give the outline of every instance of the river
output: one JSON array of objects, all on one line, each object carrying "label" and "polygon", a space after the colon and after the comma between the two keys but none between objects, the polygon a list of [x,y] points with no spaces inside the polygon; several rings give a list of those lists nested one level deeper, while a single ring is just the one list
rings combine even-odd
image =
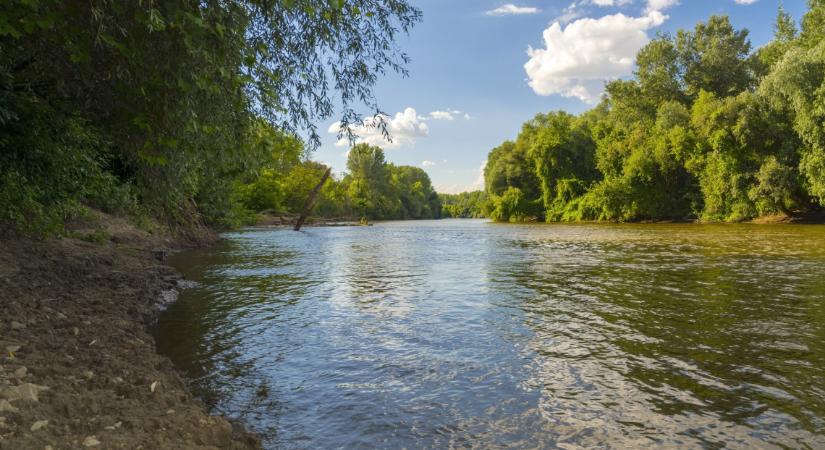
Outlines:
[{"label": "river", "polygon": [[568,448],[583,447],[636,448],[668,446],[718,448],[825,448],[825,227],[800,225],[501,225],[477,219],[378,223],[371,227],[252,230],[226,234],[220,246],[177,254],[171,263],[199,286],[188,290],[161,316],[156,332],[159,348],[187,373],[196,392],[218,412],[238,419],[263,436],[266,448],[432,448],[465,447]]}]

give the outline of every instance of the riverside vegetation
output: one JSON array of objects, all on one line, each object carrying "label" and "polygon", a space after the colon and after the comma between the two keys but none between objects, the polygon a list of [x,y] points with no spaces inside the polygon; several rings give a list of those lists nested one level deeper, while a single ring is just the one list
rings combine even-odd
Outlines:
[{"label": "riverside vegetation", "polygon": [[[0,7],[0,226],[7,231],[61,235],[65,221],[83,213],[86,206],[130,217],[147,228],[156,221],[186,235],[208,226],[227,229],[252,221],[256,212],[266,210],[296,212],[326,168],[309,157],[319,142],[315,123],[331,116],[336,99],[342,106],[342,133],[361,119],[354,107],[363,102],[383,118],[371,92],[377,77],[389,70],[405,73],[406,55],[396,50],[395,39],[421,19],[421,12],[403,1],[373,0],[356,6],[345,1],[185,2],[125,4],[101,0],[80,4],[14,1]],[[825,0],[811,0],[800,27],[780,8],[774,41],[753,51],[746,30],[735,30],[726,17],[717,16],[675,35],[660,35],[639,52],[635,79],[608,82],[602,102],[579,116],[563,112],[539,114],[525,124],[516,138],[491,150],[485,170],[485,192],[438,196],[423,169],[387,163],[381,148],[360,144],[351,150],[346,173],[323,187],[316,212],[321,216],[381,219],[488,217],[501,221],[662,220],[743,221],[766,215],[821,217],[825,196]],[[305,141],[296,135],[298,129],[309,130]]]},{"label": "riverside vegetation", "polygon": [[[362,121],[354,107],[364,105],[382,118],[372,90],[375,82],[385,72],[406,72],[407,55],[399,50],[395,40],[421,19],[421,12],[403,0],[368,0],[363,2],[296,0],[203,2],[184,0],[157,3],[96,0],[85,2],[44,2],[13,0],[0,4],[0,227],[7,232],[46,235],[65,235],[64,224],[90,206],[108,213],[128,216],[147,227],[156,222],[189,236],[206,227],[235,227],[249,218],[254,208],[293,208],[301,199],[293,196],[317,183],[317,164],[309,161],[309,150],[319,145],[316,123],[330,117],[338,105],[345,135],[349,124]],[[364,150],[371,160],[352,158],[350,176],[328,186],[321,211],[351,209],[353,214],[399,218],[437,216],[437,199],[425,174],[416,169],[385,165],[380,150]],[[306,146],[296,137],[298,129],[307,131]],[[381,195],[363,198],[381,189]]]},{"label": "riverside vegetation", "polygon": [[773,41],[753,52],[746,30],[735,30],[726,16],[714,16],[690,30],[681,30],[674,36],[661,34],[638,53],[635,79],[608,82],[603,100],[595,108],[577,116],[562,112],[539,114],[524,124],[515,141],[507,141],[491,151],[484,172],[489,200],[474,207],[499,221],[585,221],[693,220],[735,222],[766,215],[808,216],[821,214],[825,205],[825,0],[810,0],[799,30],[790,16],[780,8]]},{"label": "riverside vegetation", "polygon": [[[222,418],[209,416],[203,403],[192,396],[171,361],[155,352],[154,338],[147,331],[159,314],[158,298],[173,299],[179,275],[162,263],[166,254],[193,238],[200,245],[215,236],[208,229],[238,226],[250,217],[254,207],[291,207],[293,196],[317,165],[307,159],[318,138],[313,124],[332,115],[334,105],[343,107],[342,124],[360,121],[353,106],[363,104],[378,113],[372,90],[377,77],[389,71],[403,72],[407,60],[394,41],[420,20],[421,12],[401,0],[366,0],[355,5],[340,0],[224,1],[219,2],[179,0],[160,2],[96,0],[80,2],[13,0],[0,2],[0,306],[0,448],[100,447],[187,448],[259,448],[259,440]],[[362,172],[390,186],[427,197],[429,184],[416,171],[384,164],[379,150],[364,149],[382,163]],[[394,196],[380,205],[400,217],[414,209],[409,197]],[[273,205],[260,197],[259,186],[276,180]],[[373,203],[352,201],[354,212],[369,214]],[[307,130],[306,145],[296,138],[297,129]],[[330,186],[358,184],[352,176]],[[432,214],[432,203],[414,214]],[[41,236],[82,238],[38,240]]]}]

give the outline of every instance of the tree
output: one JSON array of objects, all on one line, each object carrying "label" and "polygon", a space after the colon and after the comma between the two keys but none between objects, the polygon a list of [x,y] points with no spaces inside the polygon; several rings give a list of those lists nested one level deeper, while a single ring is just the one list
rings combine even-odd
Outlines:
[{"label": "tree", "polygon": [[489,152],[484,172],[486,192],[500,196],[508,187],[518,187],[528,198],[535,199],[540,196],[540,188],[533,164],[528,155],[524,145],[517,145],[512,141],[506,141]]},{"label": "tree", "polygon": [[806,48],[812,48],[818,46],[825,38],[825,0],[808,0],[808,10],[802,20],[801,45]]},{"label": "tree", "polygon": [[[254,154],[245,153],[258,119],[289,134],[307,129],[310,149],[318,145],[316,123],[331,116],[334,104],[342,106],[342,124],[360,121],[355,108],[362,104],[379,113],[372,90],[377,78],[388,70],[404,73],[407,56],[396,47],[396,38],[420,20],[421,12],[403,0],[336,1],[320,2],[314,0],[201,2],[182,0],[159,2],[123,2],[107,0],[76,2],[38,2],[16,0],[0,3],[0,126],[39,132],[40,122],[24,123],[35,108],[53,123],[74,123],[96,138],[95,158],[107,162],[99,167],[122,184],[135,185],[139,201],[174,225],[199,223],[201,211],[209,210],[208,219],[219,222],[238,180],[257,170]],[[25,166],[15,165],[23,183],[35,176],[19,172]],[[17,152],[14,161],[22,159],[20,152],[1,143],[3,152]],[[32,202],[49,202],[46,195],[32,194]],[[12,162],[0,169],[10,172]]]},{"label": "tree", "polygon": [[714,15],[705,23],[698,23],[693,31],[680,30],[677,34],[675,45],[679,56],[679,61],[687,93],[695,98],[703,90],[721,97],[735,95],[751,88],[753,83],[750,64],[748,57],[751,48],[747,30],[734,30],[727,16]]},{"label": "tree", "polygon": [[637,56],[635,74],[643,96],[655,105],[668,101],[677,101],[684,102],[685,98],[680,77],[679,54],[671,37],[666,35],[661,35],[640,50]]},{"label": "tree", "polygon": [[798,36],[798,31],[795,23],[792,17],[780,6],[777,13],[776,22],[774,26],[774,39],[770,42],[758,50],[755,56],[759,64],[757,68],[761,77],[767,74],[770,69],[781,59],[788,50],[794,46]]}]

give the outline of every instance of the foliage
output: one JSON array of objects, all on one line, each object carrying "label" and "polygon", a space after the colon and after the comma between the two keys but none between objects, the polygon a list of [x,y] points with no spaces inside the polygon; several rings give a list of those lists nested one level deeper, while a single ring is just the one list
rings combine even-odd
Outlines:
[{"label": "foliage", "polygon": [[535,200],[530,200],[518,187],[509,187],[499,195],[492,195],[490,201],[491,203],[489,217],[497,221],[522,222],[536,220],[541,212],[541,205]]},{"label": "foliage", "polygon": [[[383,149],[365,144],[358,144],[350,150],[347,164],[349,173],[342,178],[333,176],[323,186],[313,213],[323,217],[381,219],[425,219],[440,218],[441,202],[434,190],[428,175],[420,168],[408,166],[396,166],[386,162]],[[241,203],[247,210],[257,212],[267,210],[296,214],[301,213],[310,192],[318,183],[327,169],[324,165],[304,158],[301,143],[293,137],[274,132],[266,141],[270,158],[260,171],[238,187]]]},{"label": "foliage", "polygon": [[[675,220],[742,221],[763,214],[799,215],[813,212],[825,206],[825,38],[821,32],[825,8],[823,0],[812,0],[799,32],[791,17],[780,8],[773,41],[752,54],[747,30],[735,30],[726,16],[714,16],[690,30],[657,37],[639,52],[635,79],[610,81],[601,105],[577,117],[563,112],[540,114],[525,124],[515,141],[508,141],[491,151],[485,173],[492,216],[495,220],[509,221],[538,216],[550,221],[608,220],[612,221]],[[543,211],[535,212],[536,204],[543,205]]]},{"label": "foliage", "polygon": [[441,216],[447,218],[480,218],[488,216],[488,207],[489,197],[485,191],[475,191],[471,192],[464,192],[456,194],[438,194],[442,204]]},{"label": "foliage", "polygon": [[349,173],[342,181],[348,187],[348,197],[356,216],[371,219],[431,219],[440,217],[441,203],[426,172],[419,168],[408,166],[397,166],[386,163],[383,149],[365,144],[358,144],[350,149],[347,165]]},{"label": "foliage", "polygon": [[[388,71],[403,72],[407,57],[394,42],[420,20],[420,11],[404,0],[326,1],[304,0],[199,2],[187,0],[160,2],[125,2],[110,0],[75,2],[11,0],[0,4],[0,126],[4,127],[4,146],[23,145],[10,153],[4,150],[3,174],[4,216],[14,229],[41,228],[36,222],[58,225],[69,203],[89,200],[81,191],[105,193],[109,204],[120,204],[118,196],[128,195],[153,214],[182,229],[197,228],[202,221],[229,226],[239,222],[239,185],[272,161],[258,141],[262,124],[291,136],[298,130],[307,130],[310,149],[318,145],[316,123],[333,115],[333,105],[341,106],[343,125],[360,120],[354,108],[362,104],[379,113],[372,90],[377,78]],[[89,189],[89,179],[107,179],[111,185],[101,190]],[[32,183],[54,179],[48,187]],[[66,158],[73,159],[68,169],[62,169]]]}]

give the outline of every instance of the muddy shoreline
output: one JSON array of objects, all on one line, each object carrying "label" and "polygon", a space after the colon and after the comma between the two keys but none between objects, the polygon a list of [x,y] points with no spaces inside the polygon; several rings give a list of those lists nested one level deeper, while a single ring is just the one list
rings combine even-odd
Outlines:
[{"label": "muddy shoreline", "polygon": [[162,261],[169,252],[194,244],[145,233],[118,219],[104,218],[93,226],[72,233],[77,237],[52,240],[0,239],[0,350],[0,449],[127,448],[230,448],[237,449],[260,448],[260,440],[237,424],[208,413],[204,404],[190,393],[183,378],[167,357],[158,354],[149,330],[162,308],[157,301],[175,297],[172,290],[179,288],[180,275]]}]

